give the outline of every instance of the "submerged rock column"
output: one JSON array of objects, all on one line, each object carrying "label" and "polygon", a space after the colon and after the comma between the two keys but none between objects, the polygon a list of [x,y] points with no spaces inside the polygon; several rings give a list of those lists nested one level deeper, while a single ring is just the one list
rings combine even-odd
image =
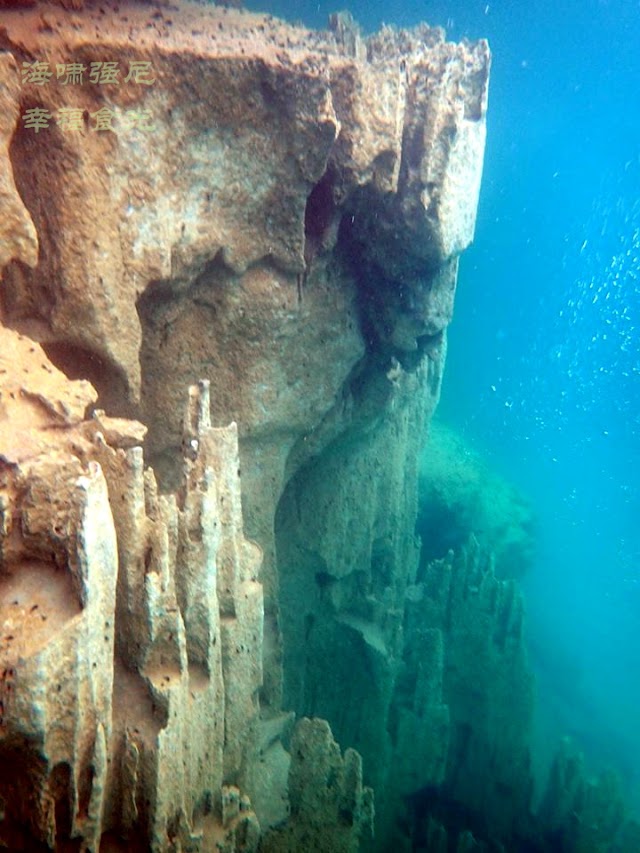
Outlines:
[{"label": "submerged rock column", "polygon": [[[101,467],[118,542],[110,768],[103,803],[103,831],[134,844],[194,846],[221,826],[233,835],[239,817],[254,844],[256,820],[244,796],[248,791],[263,829],[308,814],[292,794],[301,769],[287,754],[292,712],[327,718],[342,749],[362,752],[364,782],[377,788],[385,803],[393,745],[392,704],[405,646],[405,608],[415,586],[419,547],[414,535],[418,452],[439,395],[460,254],[472,239],[481,174],[490,57],[486,42],[451,44],[440,29],[384,30],[365,39],[347,15],[337,16],[326,33],[291,27],[266,16],[186,2],[171,10],[132,3],[109,18],[90,2],[73,11],[31,8],[4,13],[0,145],[1,200],[11,215],[10,240],[1,248],[0,331],[17,330],[44,350],[45,363],[96,387],[72,457]],[[334,762],[353,823],[340,842],[352,847],[369,820],[370,804],[353,751]],[[87,73],[77,86],[38,75],[71,64]],[[432,721],[440,738],[446,712],[437,707]],[[120,70],[118,79],[97,72],[95,62]],[[328,797],[328,823],[343,808]],[[324,730],[320,752],[338,749]],[[60,816],[63,836],[79,828]],[[393,814],[379,810],[381,824],[392,826]],[[429,666],[438,667],[439,651],[432,645]],[[433,747],[434,774],[441,763],[440,749]],[[185,390],[194,387],[184,419]]]}]

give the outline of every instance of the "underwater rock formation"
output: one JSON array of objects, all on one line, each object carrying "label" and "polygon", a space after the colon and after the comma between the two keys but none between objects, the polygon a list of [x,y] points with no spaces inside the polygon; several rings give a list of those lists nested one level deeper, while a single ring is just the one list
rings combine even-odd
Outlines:
[{"label": "underwater rock formation", "polygon": [[431,424],[428,443],[422,455],[419,484],[419,510],[417,529],[422,541],[421,562],[423,566],[436,559],[445,557],[449,550],[459,551],[473,534],[485,550],[492,551],[497,577],[519,577],[532,566],[535,552],[534,515],[525,498],[509,483],[503,479],[451,429],[436,421]]},{"label": "underwater rock formation", "polygon": [[[3,805],[2,840],[11,850],[57,848],[72,838],[81,838],[86,849],[95,850],[112,829],[132,849],[164,850],[195,843],[201,833],[198,824],[222,796],[223,781],[240,781],[258,711],[256,695],[261,682],[262,589],[257,579],[261,551],[243,537],[235,426],[220,430],[209,426],[208,386],[193,389],[185,421],[185,448],[182,486],[178,495],[159,496],[152,470],[144,468],[140,440],[145,431],[140,424],[97,414],[85,421],[84,410],[97,396],[87,381],[70,382],[48,360],[38,344],[5,328],[1,341],[4,411],[2,443],[2,710],[0,737],[0,795]],[[241,818],[258,842],[259,824],[247,805]],[[220,838],[228,832],[228,821],[221,819]]]},{"label": "underwater rock formation", "polygon": [[[316,851],[477,849],[546,839],[529,813],[532,789],[527,745],[533,685],[524,654],[522,604],[514,579],[497,576],[487,542],[457,541],[455,554],[439,554],[416,538],[420,448],[438,400],[460,254],[472,239],[482,166],[489,59],[487,43],[449,44],[440,29],[384,30],[365,39],[348,14],[333,15],[330,32],[313,32],[261,16],[203,4],[61,3],[2,10],[0,64],[0,844],[11,850]],[[543,820],[582,850],[594,837],[566,831],[575,812],[586,827],[592,813],[610,836],[620,815],[615,784],[568,786],[560,760]],[[624,844],[633,845],[638,826],[627,824]]]},{"label": "underwater rock formation", "polygon": [[[533,687],[524,652],[522,602],[515,582],[472,537],[452,554],[436,554],[415,537],[421,447],[438,399],[460,254],[472,239],[482,166],[489,59],[487,44],[450,44],[439,29],[384,30],[365,39],[348,15],[335,15],[328,32],[313,32],[262,16],[201,4],[84,3],[4,9],[0,31],[0,521],[0,843],[11,849],[298,851],[493,849],[518,844],[551,851],[554,831],[569,850],[606,849],[623,819],[613,779],[571,786],[560,760],[539,820],[532,818],[528,737]],[[627,824],[623,844],[635,844],[637,825]]]},{"label": "underwater rock formation", "polygon": [[612,850],[618,853],[632,853],[637,850],[640,839],[640,824],[634,820],[627,820],[624,793],[617,774],[611,770],[605,770],[596,775],[587,772],[583,755],[569,738],[565,738],[559,747],[552,766],[546,791],[539,813],[540,824],[548,839],[548,848],[573,851],[577,853],[607,853]]},{"label": "underwater rock formation", "polygon": [[[70,381],[49,362],[40,345],[5,328],[0,341],[3,409],[1,455],[2,539],[0,681],[0,840],[10,850],[63,849],[75,839],[87,850],[196,850],[257,851],[262,830],[246,791],[250,787],[263,814],[290,835],[307,831],[302,804],[317,791],[316,825],[330,826],[331,804],[321,800],[327,773],[342,775],[334,809],[342,851],[355,850],[360,832],[372,832],[372,792],[362,786],[361,758],[351,749],[342,760],[325,722],[300,721],[292,734],[293,761],[273,745],[291,721],[284,713],[259,720],[258,691],[262,682],[263,598],[259,581],[261,550],[243,536],[236,427],[211,428],[208,381],[192,387],[183,423],[183,474],[177,495],[159,495],[152,469],[145,469],[139,443],[146,429],[138,422],[109,417],[99,410],[87,421],[83,412],[98,396],[87,381]],[[269,850],[291,849],[276,837]],[[298,779],[304,752],[304,785]]]},{"label": "underwater rock formation", "polygon": [[[343,16],[332,33],[316,33],[236,11],[185,4],[178,13],[131,5],[107,16],[88,3],[86,10],[73,16],[51,9],[5,15],[5,73],[13,131],[5,133],[7,190],[15,212],[10,260],[3,270],[3,315],[7,324],[37,336],[56,365],[93,382],[108,413],[139,418],[149,427],[146,449],[164,488],[175,488],[179,474],[180,415],[185,387],[203,377],[213,381],[212,416],[215,423],[238,422],[248,531],[263,546],[268,648],[264,696],[276,706],[282,695],[273,513],[285,484],[298,468],[358,420],[378,416],[429,381],[425,410],[434,406],[443,357],[443,331],[451,315],[458,254],[472,239],[484,147],[488,51],[486,44],[455,45],[427,26],[407,34],[387,29],[365,41]],[[63,85],[54,78],[40,85],[35,72],[21,80],[21,63],[45,58],[52,65],[75,62],[96,72],[81,85]],[[110,82],[106,61],[131,74],[131,63],[149,63],[127,82]],[[80,131],[53,122],[62,110],[70,123],[75,108]]]}]

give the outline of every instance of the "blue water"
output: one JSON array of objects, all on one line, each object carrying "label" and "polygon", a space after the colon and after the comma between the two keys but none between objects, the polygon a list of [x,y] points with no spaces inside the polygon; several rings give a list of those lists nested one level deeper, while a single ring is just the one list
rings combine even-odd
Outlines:
[{"label": "blue water", "polygon": [[[345,5],[368,31],[384,22],[409,26],[421,20],[446,27],[451,39],[488,37],[493,53],[486,160],[475,245],[463,256],[440,417],[459,429],[530,497],[539,517],[539,552],[536,567],[525,580],[533,654],[540,678],[539,743],[547,746],[561,730],[570,731],[583,743],[594,764],[612,761],[620,767],[631,795],[640,803],[635,765],[640,766],[640,352],[640,6],[639,0],[539,0],[535,2],[382,2],[354,0]],[[247,5],[320,27],[341,4],[265,0]]]}]

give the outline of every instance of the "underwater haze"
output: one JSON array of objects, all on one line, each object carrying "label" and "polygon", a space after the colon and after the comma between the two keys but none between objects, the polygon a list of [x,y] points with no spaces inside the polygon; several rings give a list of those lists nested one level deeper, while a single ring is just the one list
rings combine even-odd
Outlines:
[{"label": "underwater haze", "polygon": [[[532,655],[539,681],[537,770],[542,774],[562,732],[573,735],[594,767],[612,764],[622,773],[628,795],[640,812],[640,727],[640,633],[640,275],[640,2],[636,0],[591,0],[388,2],[353,0],[345,6],[368,32],[384,22],[404,27],[423,21],[446,28],[449,39],[488,37],[493,55],[484,177],[474,245],[462,259],[439,418],[460,431],[530,498],[538,518],[538,549],[534,566],[524,580]],[[259,0],[248,7],[320,27],[342,4]]]}]

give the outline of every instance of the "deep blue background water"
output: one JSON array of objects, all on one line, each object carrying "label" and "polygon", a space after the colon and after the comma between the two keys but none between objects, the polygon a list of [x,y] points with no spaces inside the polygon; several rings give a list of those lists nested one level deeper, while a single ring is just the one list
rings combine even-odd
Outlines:
[{"label": "deep blue background water", "polygon": [[[525,581],[533,653],[540,679],[539,754],[543,763],[562,730],[575,734],[595,764],[613,761],[622,769],[638,803],[640,764],[640,36],[639,0],[590,0],[387,2],[352,0],[344,4],[368,31],[385,22],[403,26],[423,21],[444,26],[451,39],[488,37],[493,54],[486,161],[475,243],[462,260],[440,416],[459,429],[530,497],[539,517],[539,552],[536,566]],[[247,5],[321,28],[338,5],[302,0],[258,0]]]}]

